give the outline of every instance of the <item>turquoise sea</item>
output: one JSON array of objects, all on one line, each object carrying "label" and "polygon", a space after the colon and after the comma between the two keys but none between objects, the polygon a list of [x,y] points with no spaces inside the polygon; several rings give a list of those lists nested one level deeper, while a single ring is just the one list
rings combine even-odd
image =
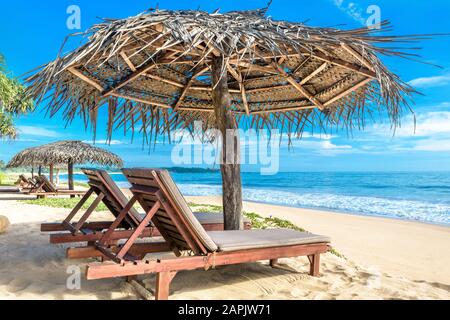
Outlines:
[{"label": "turquoise sea", "polygon": [[[450,226],[450,172],[366,172],[362,173],[352,172],[284,172],[271,176],[263,176],[258,173],[242,173],[244,189],[244,199],[250,201],[305,208],[322,209],[355,214],[396,218]],[[174,178],[185,196],[205,196],[221,194],[221,177],[219,171],[213,171],[193,169],[176,169],[171,170]],[[125,178],[120,174],[113,174],[114,180],[122,186],[128,186]],[[76,181],[86,181],[83,175],[76,175]]]}]

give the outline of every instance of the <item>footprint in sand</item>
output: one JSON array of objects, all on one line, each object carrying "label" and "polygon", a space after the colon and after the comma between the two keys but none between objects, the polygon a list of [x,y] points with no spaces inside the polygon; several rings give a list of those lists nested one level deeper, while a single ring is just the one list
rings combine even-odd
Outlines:
[{"label": "footprint in sand", "polygon": [[291,290],[290,295],[294,298],[301,298],[307,296],[312,292],[308,290],[303,290],[299,288],[293,288],[295,289]]},{"label": "footprint in sand", "polygon": [[15,279],[9,283],[8,287],[8,291],[12,293],[16,293],[22,291],[23,291],[29,287],[32,283],[31,281],[27,280],[17,279]]}]

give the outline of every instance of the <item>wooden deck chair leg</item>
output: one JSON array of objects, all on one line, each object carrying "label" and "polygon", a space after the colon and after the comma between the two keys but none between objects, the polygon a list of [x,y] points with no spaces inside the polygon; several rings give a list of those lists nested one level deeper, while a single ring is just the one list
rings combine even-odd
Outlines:
[{"label": "wooden deck chair leg", "polygon": [[42,189],[44,185],[44,183],[42,182],[38,183],[40,184],[36,184],[36,187],[34,191],[32,192],[35,193],[44,192],[46,191]]},{"label": "wooden deck chair leg", "polygon": [[70,224],[70,222],[75,216],[85,203],[90,197],[94,191],[91,187],[83,197],[77,204],[63,222],[63,224]]},{"label": "wooden deck chair leg", "polygon": [[131,236],[126,242],[121,249],[117,255],[117,258],[122,259],[130,249],[136,240],[137,240],[144,230],[148,225],[153,217],[161,207],[161,202],[157,201],[151,209],[146,215],[139,225],[135,230]]},{"label": "wooden deck chair leg", "polygon": [[[42,192],[45,193],[45,190],[43,190],[44,183],[42,182],[40,182],[35,184],[35,188],[29,191],[31,192],[28,193],[32,194],[34,193],[38,193]],[[46,198],[45,195],[39,195],[38,194],[37,199],[44,199]]]},{"label": "wooden deck chair leg", "polygon": [[94,201],[89,207],[85,213],[78,222],[75,227],[75,231],[74,229],[75,232],[81,231],[80,230],[84,224],[90,216],[98,206],[105,196],[103,193],[100,193],[96,199]]},{"label": "wooden deck chair leg", "polygon": [[99,246],[104,246],[109,242],[112,235],[118,227],[128,214],[131,208],[133,207],[137,200],[137,196],[133,196],[126,206],[125,207],[120,213],[103,236],[99,241]]},{"label": "wooden deck chair leg", "polygon": [[157,273],[156,278],[156,282],[155,299],[158,300],[168,300],[169,294],[170,285],[177,272],[173,272],[168,271],[164,272]]},{"label": "wooden deck chair leg", "polygon": [[269,264],[271,268],[281,270],[290,272],[294,273],[298,272],[295,269],[287,265],[281,264],[279,263],[279,259],[271,259]]},{"label": "wooden deck chair leg", "polygon": [[310,262],[310,275],[316,277],[318,277],[320,274],[320,254],[316,254],[308,256],[308,258]]},{"label": "wooden deck chair leg", "polygon": [[270,265],[272,268],[276,268],[278,265],[278,259],[271,259],[270,261]]}]

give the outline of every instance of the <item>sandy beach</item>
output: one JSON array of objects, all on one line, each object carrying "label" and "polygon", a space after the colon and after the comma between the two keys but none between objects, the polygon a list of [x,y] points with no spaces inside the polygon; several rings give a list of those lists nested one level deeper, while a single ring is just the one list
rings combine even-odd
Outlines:
[{"label": "sandy beach", "polygon": [[[450,234],[450,228],[442,226],[393,219],[355,215],[297,208],[285,207],[258,203],[244,202],[244,211],[255,212],[267,217],[272,216],[286,219],[309,231],[330,236],[336,249],[350,259],[381,272],[386,272],[399,276],[404,276],[417,281],[435,282],[450,285]],[[222,200],[218,197],[188,197],[189,201],[195,203],[208,203],[220,206]]]},{"label": "sandy beach", "polygon": [[[450,299],[450,272],[447,267],[449,262],[450,228],[386,219],[365,217],[252,203],[245,203],[245,211],[255,211],[264,216],[271,215],[287,219],[312,232],[331,236],[335,249],[346,255],[346,260],[329,253],[323,256],[321,268],[322,276],[318,278],[308,277],[308,263],[306,257],[281,260],[291,271],[268,268],[267,262],[222,267],[206,272],[202,270],[179,273],[173,282],[170,299],[388,299]],[[48,236],[40,232],[40,222],[59,221],[68,214],[68,210],[24,204],[13,200],[2,200],[0,214],[8,217],[11,223],[10,229],[0,236],[0,299],[138,299],[137,295],[120,279],[88,281],[83,278],[84,265],[94,260],[69,261],[65,257],[65,249],[68,245],[49,245]],[[80,267],[81,289],[69,290],[66,285],[69,269]],[[220,200],[215,198],[194,197],[187,200],[198,203],[219,204]],[[148,287],[153,287],[154,276],[150,275],[141,278]],[[101,219],[107,217],[108,213],[96,213],[96,218]]]}]

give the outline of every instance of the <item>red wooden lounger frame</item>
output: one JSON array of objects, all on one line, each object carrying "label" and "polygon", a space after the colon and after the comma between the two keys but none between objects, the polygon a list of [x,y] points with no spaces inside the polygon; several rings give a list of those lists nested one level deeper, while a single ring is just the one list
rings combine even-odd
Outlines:
[{"label": "red wooden lounger frame", "polygon": [[[88,177],[88,183],[91,187],[62,223],[45,223],[41,225],[41,232],[57,232],[50,235],[50,243],[54,244],[87,242],[87,247],[68,248],[67,253],[67,257],[73,259],[79,259],[99,256],[98,252],[92,245],[103,237],[104,231],[111,228],[113,221],[103,221],[89,222],[87,221],[101,202],[105,204],[111,213],[116,217],[121,213],[127,204],[126,199],[123,194],[117,194],[121,191],[111,186],[112,181],[106,171],[94,169],[83,169],[84,174]],[[110,232],[110,243],[112,244],[122,239],[126,239],[132,235],[134,231],[141,223],[141,219],[136,211],[130,208],[127,217],[119,224],[115,227],[114,232]],[[161,235],[157,228],[147,226],[140,233],[139,238],[156,237]],[[91,196],[96,196],[94,201],[77,222],[72,222],[73,218],[79,213],[82,207]],[[202,225],[209,231],[219,231],[223,230],[223,223],[207,223]],[[251,229],[251,224],[247,222],[245,226],[246,229]]]},{"label": "red wooden lounger frame", "polygon": [[35,196],[38,198],[45,198],[49,196],[60,196],[64,195],[71,196],[76,196],[80,197],[85,195],[86,191],[66,190],[61,190],[56,188],[45,176],[42,175],[35,177],[36,182],[27,193],[27,194]]},{"label": "red wooden lounger frame", "polygon": [[[307,256],[310,262],[310,275],[319,276],[320,254],[327,252],[329,248],[328,243],[317,243],[298,245],[292,245],[221,252],[212,252],[207,249],[191,226],[162,182],[156,170],[144,169],[124,169],[123,173],[132,185],[131,190],[133,197],[100,241],[96,242],[94,250],[99,255],[111,261],[87,265],[86,275],[88,280],[116,277],[131,277],[143,274],[156,273],[156,282],[155,299],[168,299],[170,283],[179,270],[209,269],[216,266],[254,262],[261,260],[270,260],[270,265],[275,266],[279,258]],[[112,243],[114,231],[127,216],[129,210],[137,201],[146,212],[145,217],[123,245],[118,246]],[[150,221],[158,228],[164,238],[164,242],[152,243],[136,243]],[[144,260],[146,253],[159,252],[170,250],[177,256],[173,258],[153,260]],[[182,256],[181,252],[187,250],[191,251],[194,256]]]}]

